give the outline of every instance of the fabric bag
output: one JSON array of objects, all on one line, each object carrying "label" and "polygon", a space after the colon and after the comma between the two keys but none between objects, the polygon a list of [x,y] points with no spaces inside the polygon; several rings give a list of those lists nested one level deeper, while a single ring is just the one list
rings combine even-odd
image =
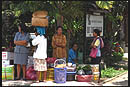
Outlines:
[{"label": "fabric bag", "polygon": [[93,48],[92,47],[91,52],[89,56],[93,58],[96,58],[96,53],[97,55],[98,49],[97,48]]},{"label": "fabric bag", "polygon": [[49,56],[47,59],[46,57],[46,60],[48,64],[53,63],[55,62],[56,58],[54,57],[50,58]]}]

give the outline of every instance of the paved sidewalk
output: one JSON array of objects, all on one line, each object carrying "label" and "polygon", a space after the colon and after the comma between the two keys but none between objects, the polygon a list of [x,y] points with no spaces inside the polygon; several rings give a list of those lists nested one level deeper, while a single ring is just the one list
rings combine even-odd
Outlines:
[{"label": "paved sidewalk", "polygon": [[[52,82],[53,81],[47,81],[46,83],[44,82],[35,83],[32,81],[24,81],[20,80],[14,81],[2,81],[2,86],[128,86],[128,71],[125,75],[124,73],[123,75],[116,78],[107,82],[102,84],[103,83],[97,84],[99,83],[89,82],[84,82],[70,81],[65,82],[67,83],[63,83],[61,84],[60,82],[60,84]],[[118,64],[120,64],[124,66],[128,66],[128,60],[126,61],[122,61]]]},{"label": "paved sidewalk", "polygon": [[110,81],[102,85],[105,86],[128,86],[128,71],[127,73],[121,76]]},{"label": "paved sidewalk", "polygon": [[35,83],[32,81],[24,81],[18,80],[20,81],[7,81],[3,82],[5,81],[2,82],[2,86],[101,86],[93,82],[82,82],[72,81],[68,81],[65,83],[55,83],[51,81],[43,82]]},{"label": "paved sidewalk", "polygon": [[34,83],[29,86],[98,86],[100,85],[93,83],[95,82],[82,82],[72,81],[68,81],[65,83],[55,83],[51,81],[49,81],[45,83],[44,82],[38,83]]},{"label": "paved sidewalk", "polygon": [[92,82],[82,82],[72,81],[68,81],[65,83],[55,83],[51,81],[47,81],[46,83],[44,82],[35,83],[32,81],[24,81],[20,80],[14,81],[2,81],[2,86],[128,86],[128,71],[127,73],[112,80],[111,80],[108,82],[101,84],[100,82],[100,84]]}]

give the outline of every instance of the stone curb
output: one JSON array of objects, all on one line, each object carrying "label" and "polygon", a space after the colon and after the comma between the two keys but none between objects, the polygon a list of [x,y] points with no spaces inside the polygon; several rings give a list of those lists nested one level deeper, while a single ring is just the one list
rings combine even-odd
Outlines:
[{"label": "stone curb", "polygon": [[101,84],[103,84],[112,80],[125,74],[129,72],[127,71],[125,72],[124,72],[112,78],[106,80],[100,83]]}]

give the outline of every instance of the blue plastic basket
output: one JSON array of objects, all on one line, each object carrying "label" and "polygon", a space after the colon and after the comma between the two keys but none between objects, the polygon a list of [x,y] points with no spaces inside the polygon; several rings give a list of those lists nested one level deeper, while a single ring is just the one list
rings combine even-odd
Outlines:
[{"label": "blue plastic basket", "polygon": [[66,81],[67,68],[54,68],[54,79],[56,83],[65,83]]},{"label": "blue plastic basket", "polygon": [[61,64],[65,64],[66,66],[66,61],[62,59],[57,59],[54,63],[54,82],[59,83],[65,83],[66,82],[66,78],[67,74],[66,76],[67,72],[67,68],[66,67],[62,68],[56,68],[56,65]]}]

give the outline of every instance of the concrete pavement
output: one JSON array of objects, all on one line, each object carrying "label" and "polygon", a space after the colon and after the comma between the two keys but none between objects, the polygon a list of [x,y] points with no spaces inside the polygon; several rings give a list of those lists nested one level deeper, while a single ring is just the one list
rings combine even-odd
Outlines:
[{"label": "concrete pavement", "polygon": [[128,71],[127,73],[123,75],[112,80],[103,84],[103,86],[128,86]]},{"label": "concrete pavement", "polygon": [[126,73],[125,74],[114,79],[109,81],[110,82],[108,82],[101,84],[100,82],[100,84],[92,82],[82,82],[72,81],[68,81],[65,83],[55,83],[51,81],[43,82],[35,83],[32,81],[23,81],[19,80],[15,81],[2,81],[2,86],[128,86],[128,72]]},{"label": "concrete pavement", "polygon": [[34,83],[29,86],[98,86],[100,85],[93,83],[95,82],[82,82],[72,81],[68,81],[65,83],[55,83],[51,81],[49,81],[45,83],[44,82],[38,83]]}]

